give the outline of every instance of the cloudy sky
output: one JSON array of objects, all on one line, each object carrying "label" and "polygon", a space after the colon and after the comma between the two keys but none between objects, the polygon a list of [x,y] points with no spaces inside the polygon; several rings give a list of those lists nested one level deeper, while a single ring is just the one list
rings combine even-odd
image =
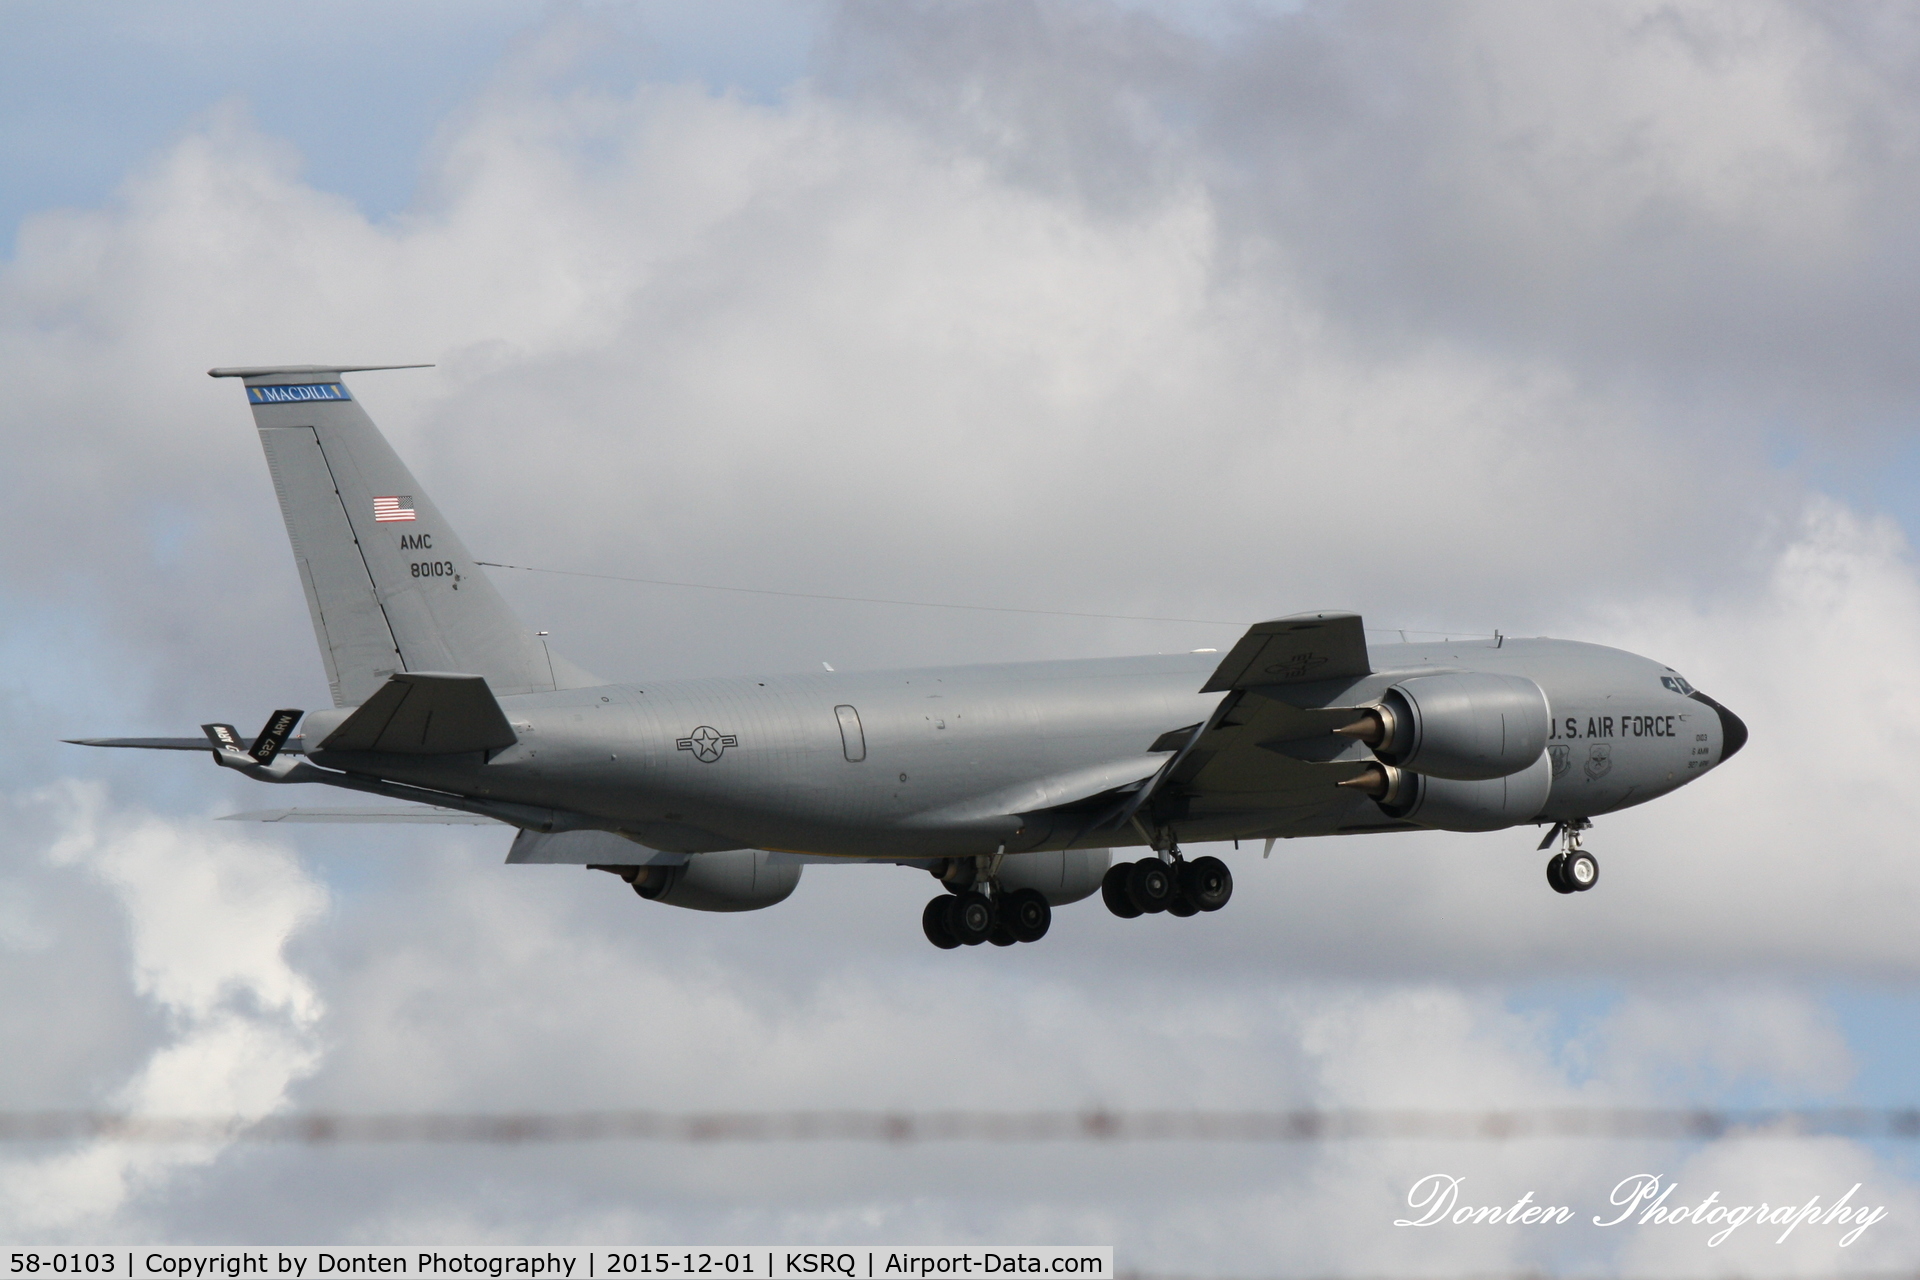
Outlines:
[{"label": "cloudy sky", "polygon": [[[1920,761],[1920,500],[1920,16],[1908,5],[899,3],[12,3],[0,10],[0,540],[0,806],[0,1106],[265,1114],[278,1109],[398,1110],[1891,1104],[1920,1102],[1920,866],[1906,820]],[[1042,946],[936,953],[917,928],[931,881],[902,869],[817,869],[774,911],[724,918],[644,904],[606,875],[503,865],[503,831],[250,828],[211,820],[266,798],[198,757],[87,753],[59,737],[258,723],[272,707],[326,705],[324,679],[245,402],[209,365],[435,362],[352,384],[479,556],[516,564],[753,588],[1222,621],[1174,624],[892,608],[499,573],[512,602],[580,664],[613,679],[1132,653],[1230,644],[1242,622],[1313,607],[1356,607],[1377,627],[1579,637],[1658,656],[1742,714],[1753,742],[1724,773],[1593,831],[1605,882],[1577,899],[1548,892],[1533,831],[1313,841],[1238,856],[1232,908],[1206,920],[1116,921],[1094,903],[1063,910]],[[1195,1275],[1443,1275],[1526,1269],[1674,1276],[1874,1270],[1920,1253],[1920,1171],[1911,1148],[1756,1133],[1690,1146],[1631,1142],[1265,1146],[584,1147],[521,1150],[19,1147],[0,1152],[0,1235],[51,1242],[1113,1242],[1124,1268]],[[1648,1171],[1733,1204],[1855,1196],[1891,1215],[1842,1251],[1837,1228],[1778,1232],[1395,1229],[1416,1178],[1460,1175],[1463,1203],[1545,1200],[1599,1213],[1617,1180]]]}]

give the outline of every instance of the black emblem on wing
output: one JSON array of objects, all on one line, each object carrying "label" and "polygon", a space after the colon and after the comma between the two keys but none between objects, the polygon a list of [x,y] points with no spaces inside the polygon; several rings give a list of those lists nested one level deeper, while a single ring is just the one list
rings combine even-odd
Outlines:
[{"label": "black emblem on wing", "polygon": [[1289,656],[1264,668],[1264,673],[1284,681],[1292,681],[1301,679],[1330,660],[1327,656],[1308,651]]}]

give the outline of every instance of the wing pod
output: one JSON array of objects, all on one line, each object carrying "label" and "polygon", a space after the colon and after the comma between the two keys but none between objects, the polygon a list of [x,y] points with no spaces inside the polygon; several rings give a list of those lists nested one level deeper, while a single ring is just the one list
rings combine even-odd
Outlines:
[{"label": "wing pod", "polygon": [[1498,830],[1534,820],[1548,801],[1552,783],[1551,763],[1543,752],[1530,766],[1501,778],[1464,780],[1425,776],[1390,765],[1370,765],[1362,775],[1336,785],[1358,789],[1372,797],[1387,816],[1433,829],[1469,832]]},{"label": "wing pod", "polygon": [[1374,705],[1359,709],[1354,722],[1334,732],[1364,742],[1382,762],[1418,774],[1440,779],[1476,781],[1502,778],[1527,769],[1544,756],[1551,710],[1539,685],[1523,677],[1468,672],[1415,677],[1395,683]]},{"label": "wing pod", "polygon": [[1100,890],[1102,880],[1111,864],[1111,851],[1107,849],[1068,849],[1006,855],[999,869],[998,878],[1002,888],[1011,891],[1032,888],[1044,895],[1051,906],[1063,906],[1089,897]]},{"label": "wing pod", "polygon": [[788,898],[796,888],[804,867],[796,861],[784,861],[763,850],[739,849],[689,855],[682,864],[624,866],[591,864],[625,879],[642,898],[688,909],[715,912],[738,912],[768,908]]}]

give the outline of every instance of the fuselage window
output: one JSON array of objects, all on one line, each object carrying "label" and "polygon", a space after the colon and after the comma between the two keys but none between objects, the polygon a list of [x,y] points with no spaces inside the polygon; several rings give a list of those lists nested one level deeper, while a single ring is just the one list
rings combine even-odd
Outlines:
[{"label": "fuselage window", "polygon": [[1662,685],[1674,692],[1684,695],[1691,695],[1693,691],[1692,686],[1684,678],[1677,675],[1668,675],[1661,678]]},{"label": "fuselage window", "polygon": [[863,730],[857,710],[852,705],[840,705],[835,708],[843,744],[843,752],[848,762],[862,762],[866,756],[866,747]]}]

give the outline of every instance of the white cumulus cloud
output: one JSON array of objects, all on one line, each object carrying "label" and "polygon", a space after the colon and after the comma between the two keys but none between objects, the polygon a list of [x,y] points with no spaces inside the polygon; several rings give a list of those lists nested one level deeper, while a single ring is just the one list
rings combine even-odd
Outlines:
[{"label": "white cumulus cloud", "polygon": [[[284,952],[289,938],[323,912],[328,895],[279,847],[189,822],[116,809],[99,785],[71,783],[38,792],[30,802],[53,811],[63,829],[45,855],[55,866],[75,868],[107,885],[123,908],[133,988],[159,1012],[165,1026],[138,1071],[100,1102],[136,1115],[230,1117],[236,1129],[285,1105],[289,1087],[312,1070],[319,1058],[317,1025],[324,1007],[312,984],[290,966]],[[147,1145],[102,1138],[50,1157],[0,1163],[0,1218],[10,1231],[38,1233],[103,1227],[130,1199],[181,1169],[215,1160],[223,1144]]]}]

